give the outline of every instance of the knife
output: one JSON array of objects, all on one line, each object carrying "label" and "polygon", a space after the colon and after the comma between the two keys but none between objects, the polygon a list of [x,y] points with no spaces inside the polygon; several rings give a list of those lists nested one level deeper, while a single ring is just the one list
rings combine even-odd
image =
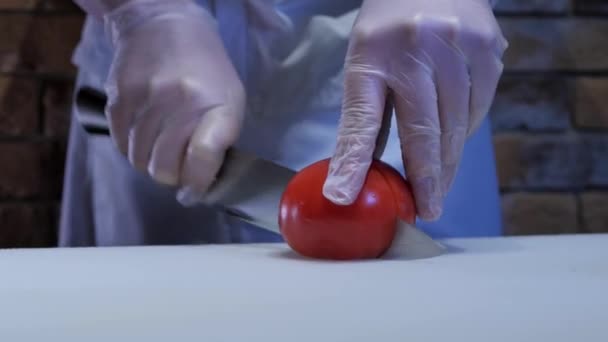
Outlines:
[{"label": "knife", "polygon": [[[258,158],[254,155],[233,148],[228,151],[215,183],[211,187],[203,198],[203,202],[209,205],[218,205],[230,215],[234,216],[241,220],[276,233],[281,234],[278,224],[278,209],[282,194],[289,181],[296,175],[295,171],[266,160]],[[389,259],[413,259],[434,257],[443,253],[444,247],[415,226],[404,221],[398,220],[396,233],[390,248],[384,253],[383,257]]]},{"label": "knife", "polygon": [[[278,223],[278,213],[281,196],[289,181],[296,175],[296,171],[267,160],[262,159],[253,154],[232,147],[226,153],[224,161],[216,177],[215,181],[199,200],[206,205],[213,206],[240,220],[281,235]],[[427,258],[441,255],[446,248],[434,240],[417,227],[402,220],[398,220],[397,230],[391,246],[384,254],[382,258],[391,259],[412,259]],[[83,87],[77,92],[75,104],[77,113],[85,130],[91,134],[104,135],[110,135],[109,127],[105,114],[105,98],[103,94],[93,89]],[[388,99],[384,118],[376,150],[374,156],[381,155],[385,145],[390,123],[389,104]]]}]

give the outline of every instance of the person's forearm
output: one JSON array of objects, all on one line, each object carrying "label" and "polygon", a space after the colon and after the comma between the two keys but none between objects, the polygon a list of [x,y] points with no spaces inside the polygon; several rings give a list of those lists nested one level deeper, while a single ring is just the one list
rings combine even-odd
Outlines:
[{"label": "person's forearm", "polygon": [[[88,14],[94,16],[101,17],[109,12],[110,12],[124,4],[134,0],[73,0],[77,5]],[[141,0],[140,2],[146,3],[146,1],[155,3],[164,2],[162,1]],[[181,1],[190,2],[193,0],[182,0]],[[169,3],[170,1],[163,0]]]},{"label": "person's forearm", "polygon": [[116,8],[129,0],[74,0],[75,3],[84,10],[87,14],[95,16],[101,16],[106,13]]}]

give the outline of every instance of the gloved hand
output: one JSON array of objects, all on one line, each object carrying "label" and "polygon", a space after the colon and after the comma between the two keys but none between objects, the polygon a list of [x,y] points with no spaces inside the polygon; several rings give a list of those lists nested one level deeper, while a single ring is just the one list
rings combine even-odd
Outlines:
[{"label": "gloved hand", "polygon": [[148,173],[158,182],[182,188],[178,198],[187,205],[191,196],[203,194],[213,180],[222,163],[226,149],[235,142],[240,132],[244,116],[245,90],[225,50],[215,26],[214,19],[202,8],[189,0],[129,0],[104,15],[104,19],[115,50],[106,89],[108,96],[107,114],[109,119],[113,139],[135,168]]},{"label": "gloved hand", "polygon": [[362,186],[374,153],[379,132],[386,98],[390,96],[394,105],[406,174],[413,187],[419,217],[426,220],[435,220],[441,215],[443,200],[451,185],[458,167],[466,139],[480,124],[491,105],[503,67],[501,60],[507,45],[487,0],[365,0],[353,28],[345,65],[345,92],[336,150],[331,160],[328,177],[323,190],[325,197],[337,204],[348,205],[355,200]]}]

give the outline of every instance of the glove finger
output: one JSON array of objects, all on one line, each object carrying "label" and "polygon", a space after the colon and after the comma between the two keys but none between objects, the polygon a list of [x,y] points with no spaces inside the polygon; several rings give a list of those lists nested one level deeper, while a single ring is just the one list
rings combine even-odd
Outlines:
[{"label": "glove finger", "polygon": [[438,102],[441,133],[441,193],[444,198],[452,184],[461,160],[469,124],[470,78],[466,56],[455,44],[454,35],[448,34],[432,36],[436,39],[432,45],[436,73]]},{"label": "glove finger", "polygon": [[442,198],[440,185],[441,161],[440,125],[437,100],[437,91],[430,71],[421,65],[417,65],[407,72],[407,80],[395,85],[395,105],[399,134],[402,145],[403,162],[406,169],[406,174],[412,186],[414,193],[419,216],[425,220],[435,220],[441,215],[442,205]]},{"label": "glove finger", "polygon": [[477,52],[470,57],[471,94],[470,107],[470,117],[468,131],[469,136],[475,132],[488,112],[494,99],[495,93],[504,67],[502,62],[491,49],[485,49]]},{"label": "glove finger", "polygon": [[137,114],[132,128],[129,133],[128,152],[128,157],[131,164],[139,171],[147,171],[151,156],[154,144],[160,134],[163,118],[161,113],[171,113],[169,111],[152,110],[148,107],[143,109],[141,113]]},{"label": "glove finger", "polygon": [[377,76],[368,74],[364,71],[359,70],[355,71],[347,71],[344,82],[345,90],[342,115],[339,123],[337,143],[335,151],[330,161],[329,166],[328,176],[323,187],[323,195],[329,200],[338,205],[350,205],[356,200],[366,178],[367,173],[372,160],[376,142],[381,125],[386,94],[386,86],[383,80]]},{"label": "glove finger", "polygon": [[226,150],[237,140],[241,125],[241,121],[242,114],[235,112],[241,110],[231,106],[220,106],[212,109],[205,113],[197,124],[193,134],[189,141],[182,167],[181,174],[181,186],[191,192],[202,194],[206,191],[213,182],[222,164]]},{"label": "glove finger", "polygon": [[168,185],[174,186],[179,184],[182,160],[183,160],[187,145],[195,129],[198,121],[196,115],[191,115],[189,121],[186,116],[180,116],[179,120],[163,125],[163,129],[154,143],[148,168],[148,172],[157,182]]},{"label": "glove finger", "polygon": [[[178,133],[175,126],[185,125],[189,122],[198,118],[196,113],[204,113],[207,108],[203,89],[200,83],[187,78],[171,79],[158,78],[150,78],[148,87],[150,95],[141,111],[136,117],[129,138],[129,158],[132,164],[137,168],[143,167],[148,169],[152,168],[158,178],[163,179],[163,183],[174,185],[179,178],[179,170],[174,170],[175,166],[168,166],[164,160],[170,156],[161,156],[151,163],[152,150],[161,132],[165,135],[173,133]],[[172,172],[164,172],[169,167]],[[161,140],[160,147],[165,142]],[[181,165],[181,160],[176,165]],[[187,137],[191,136],[191,132]]]},{"label": "glove finger", "polygon": [[[138,111],[138,106],[132,99],[141,99],[145,97],[145,88],[132,85],[128,85],[127,81],[120,78],[124,76],[119,65],[113,65],[112,68],[117,70],[112,72],[106,84],[105,88],[108,99],[105,110],[106,117],[108,121],[111,137],[120,152],[127,156],[129,148],[129,134],[135,119],[135,115]],[[127,92],[123,89],[129,89]]]}]

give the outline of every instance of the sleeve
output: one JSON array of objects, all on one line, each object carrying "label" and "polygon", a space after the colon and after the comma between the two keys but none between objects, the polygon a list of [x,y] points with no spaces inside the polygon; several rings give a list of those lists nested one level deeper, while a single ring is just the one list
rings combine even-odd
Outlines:
[{"label": "sleeve", "polygon": [[128,0],[74,0],[75,3],[84,11],[89,15],[93,16],[98,18],[103,16],[106,13],[118,7],[124,3],[128,2]]}]

